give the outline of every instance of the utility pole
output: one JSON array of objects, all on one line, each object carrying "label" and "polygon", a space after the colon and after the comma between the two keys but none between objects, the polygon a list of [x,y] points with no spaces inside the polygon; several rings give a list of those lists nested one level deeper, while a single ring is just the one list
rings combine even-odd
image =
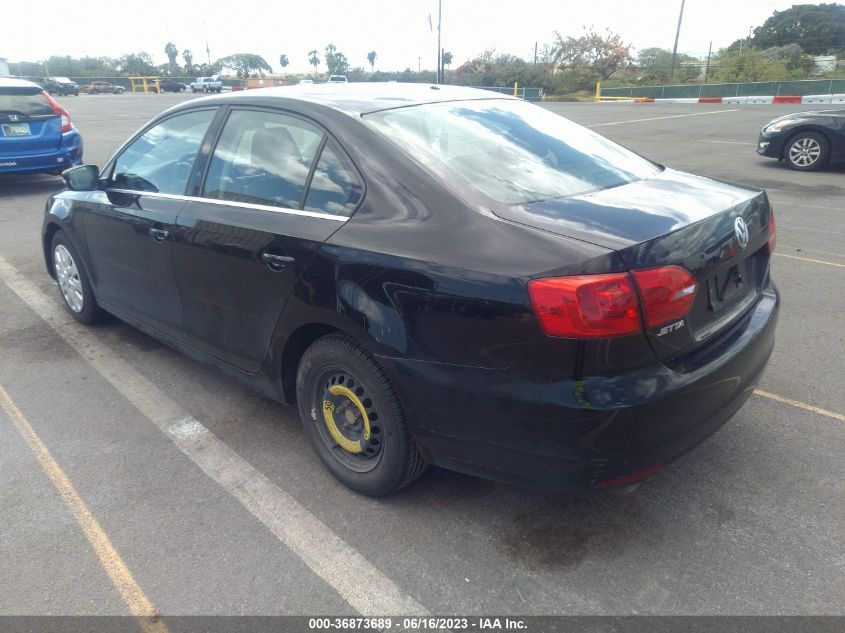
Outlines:
[{"label": "utility pole", "polygon": [[421,56],[418,56],[418,75],[421,74]]},{"label": "utility pole", "polygon": [[442,14],[442,0],[438,0],[438,20],[437,53],[437,79],[436,83],[439,84],[442,82],[442,64],[441,36]]},{"label": "utility pole", "polygon": [[681,5],[675,39],[674,44],[672,56],[671,71],[671,79],[674,80],[675,70],[676,64],[678,43],[679,39],[679,35],[682,22],[685,0],[681,0]]},{"label": "utility pole", "polygon": [[534,63],[535,67],[537,65],[538,49],[538,42],[535,41],[534,54]]},{"label": "utility pole", "polygon": [[205,22],[203,22],[206,44],[207,60],[209,67],[211,66],[210,53],[209,43],[208,42],[207,27]]},{"label": "utility pole", "polygon": [[705,84],[706,83],[708,78],[709,72],[709,68],[712,50],[712,40],[709,45],[707,60],[705,71],[704,80]]}]

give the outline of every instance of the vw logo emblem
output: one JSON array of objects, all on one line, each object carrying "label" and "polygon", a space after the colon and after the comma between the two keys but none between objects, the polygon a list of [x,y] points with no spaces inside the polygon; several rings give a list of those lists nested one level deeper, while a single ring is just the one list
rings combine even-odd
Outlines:
[{"label": "vw logo emblem", "polygon": [[18,115],[10,114],[8,117],[10,121],[18,121],[20,117]]},{"label": "vw logo emblem", "polygon": [[746,223],[742,217],[737,217],[734,223],[735,234],[740,248],[744,249],[747,245],[749,241],[749,230]]}]

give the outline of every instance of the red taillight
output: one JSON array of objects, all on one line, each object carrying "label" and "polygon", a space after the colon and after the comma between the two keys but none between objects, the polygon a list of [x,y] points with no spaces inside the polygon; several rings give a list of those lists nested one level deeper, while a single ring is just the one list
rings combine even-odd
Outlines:
[{"label": "red taillight", "polygon": [[698,285],[696,279],[686,270],[678,266],[665,267],[632,271],[641,295],[647,328],[653,328],[680,319],[688,313],[694,300]]},{"label": "red taillight", "polygon": [[42,94],[48,101],[51,104],[56,115],[60,117],[61,121],[61,133],[71,132],[72,126],[70,117],[68,112],[62,108],[46,92],[42,92]]},{"label": "red taillight", "polygon": [[[528,284],[528,291],[536,314],[546,335],[571,338],[603,338],[627,335],[643,331],[642,312],[647,328],[653,328],[682,318],[690,311],[699,284],[691,274],[679,265],[634,271],[631,275],[623,273],[588,275],[531,280]],[[639,290],[641,301],[634,288],[634,282]]]},{"label": "red taillight", "polygon": [[625,335],[641,331],[642,327],[638,300],[630,276],[625,273],[616,273],[541,279],[529,281],[528,290],[536,314],[546,335],[575,338],[601,338]]},{"label": "red taillight", "polygon": [[776,228],[774,212],[773,208],[770,208],[770,215],[768,231],[768,241],[766,246],[766,250],[767,254],[771,254],[774,252],[776,245]]}]

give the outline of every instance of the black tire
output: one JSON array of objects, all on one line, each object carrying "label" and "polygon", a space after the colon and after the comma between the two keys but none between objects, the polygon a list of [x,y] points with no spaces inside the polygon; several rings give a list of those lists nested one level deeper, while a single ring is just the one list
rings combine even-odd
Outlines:
[{"label": "black tire", "polygon": [[[297,400],[300,417],[307,437],[323,464],[339,481],[351,489],[365,495],[375,497],[391,494],[410,484],[423,473],[427,465],[413,439],[400,403],[387,377],[371,355],[345,335],[333,334],[319,339],[308,348],[302,358],[297,371]],[[338,411],[327,399],[328,389],[348,387],[357,396],[358,408],[344,403],[345,427],[349,424],[364,428],[363,417],[370,431],[369,440],[362,432],[358,437],[359,453],[348,452],[334,440],[324,407],[328,407],[329,416]],[[336,397],[353,402],[349,397],[341,395]],[[334,422],[334,430],[340,434],[338,425]],[[355,421],[350,422],[350,412]]]},{"label": "black tire", "polygon": [[802,171],[813,171],[821,169],[827,165],[830,154],[830,142],[823,134],[811,131],[802,131],[792,136],[786,144],[783,154],[784,159],[791,169]]},{"label": "black tire", "polygon": [[185,92],[185,88],[183,87],[179,88],[178,91],[179,93],[183,93]]},{"label": "black tire", "polygon": [[[52,238],[50,255],[53,271],[59,283],[59,293],[66,310],[79,322],[85,324],[92,324],[101,320],[104,314],[103,310],[97,304],[84,263],[71,243],[67,240],[62,231],[57,231]],[[71,258],[76,268],[78,281],[81,287],[82,301],[81,311],[74,309],[65,295],[61,284],[56,253],[58,247],[63,247]]]}]

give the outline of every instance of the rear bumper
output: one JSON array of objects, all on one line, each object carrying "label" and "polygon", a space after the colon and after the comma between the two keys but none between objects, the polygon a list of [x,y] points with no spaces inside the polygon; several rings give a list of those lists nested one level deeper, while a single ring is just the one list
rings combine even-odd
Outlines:
[{"label": "rear bumper", "polygon": [[57,150],[53,152],[30,155],[23,153],[19,155],[10,155],[0,154],[0,174],[51,173],[57,173],[64,170],[82,163],[83,147],[81,136],[76,130],[63,134],[62,142]]},{"label": "rear bumper", "polygon": [[752,393],[773,349],[779,299],[772,284],[755,306],[704,352],[704,362],[688,373],[679,373],[660,363],[624,375],[586,378],[582,381],[521,373],[519,369],[492,370],[383,358],[379,359],[396,380],[413,414],[415,437],[425,456],[435,465],[494,480],[553,489],[592,487],[625,483],[654,472],[700,443],[730,419]]}]

